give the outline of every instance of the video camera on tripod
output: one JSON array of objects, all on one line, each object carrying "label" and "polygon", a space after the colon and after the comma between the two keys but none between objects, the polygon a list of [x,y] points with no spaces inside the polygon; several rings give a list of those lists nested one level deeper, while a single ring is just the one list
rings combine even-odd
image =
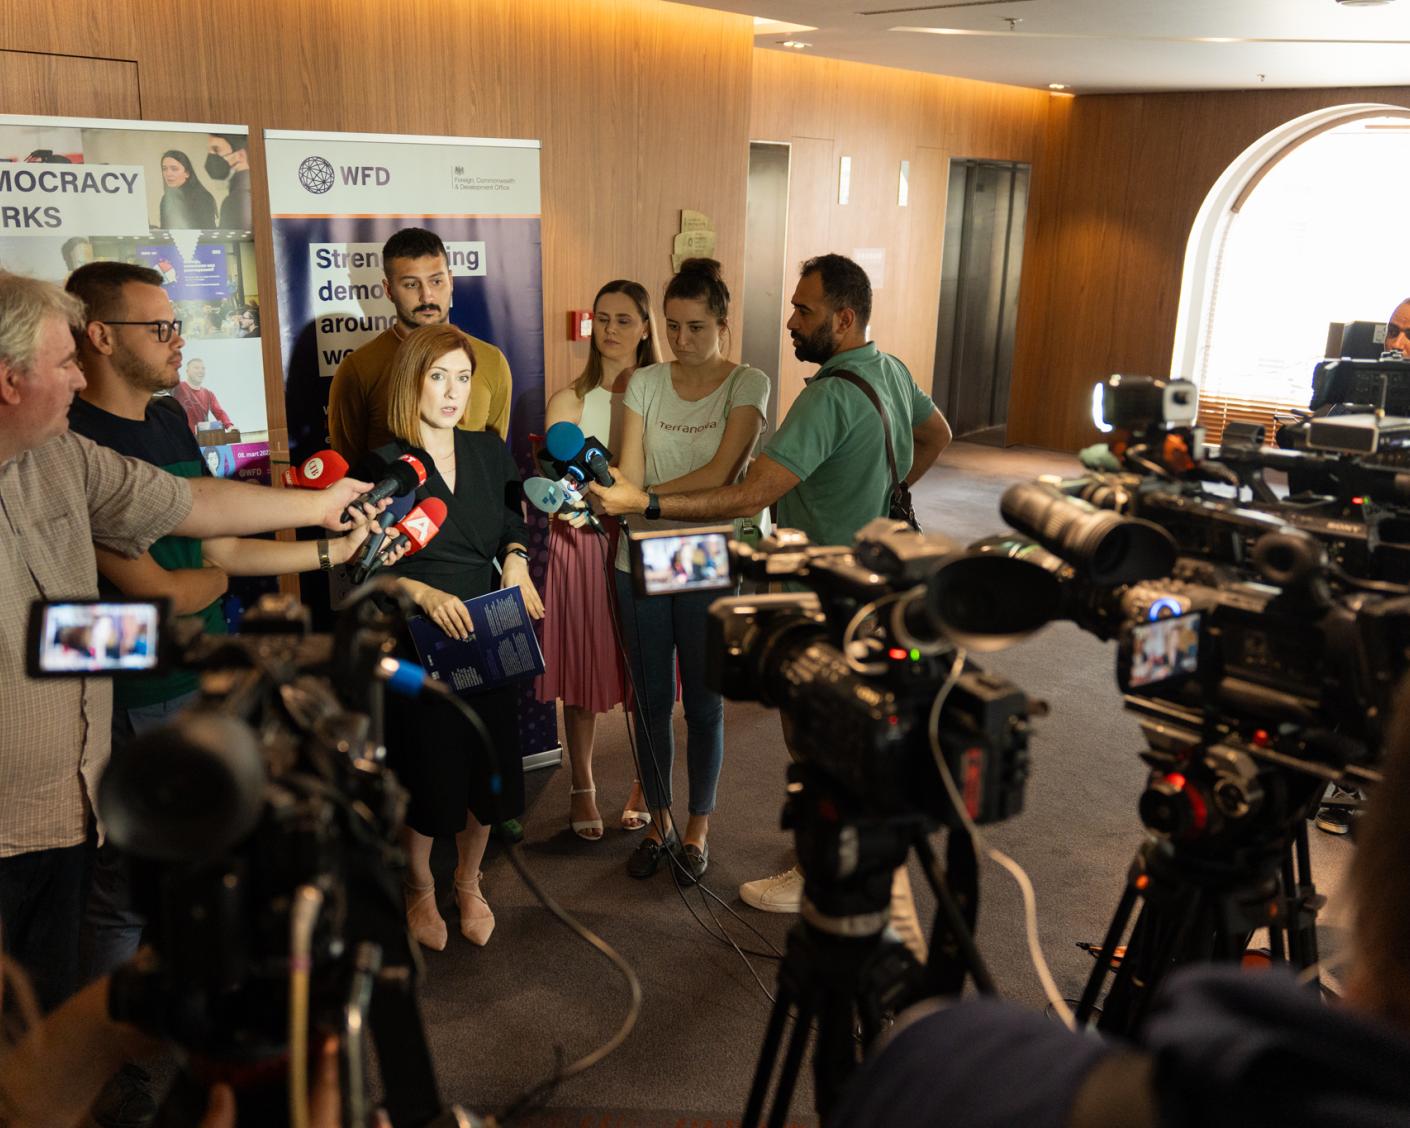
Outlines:
[{"label": "video camera on tripod", "polygon": [[1140,850],[1077,1016],[1088,1019],[1138,896],[1145,902],[1099,1025],[1117,1033],[1134,1030],[1164,973],[1183,961],[1239,956],[1256,928],[1270,927],[1274,957],[1310,967],[1317,959],[1315,916],[1321,902],[1311,881],[1305,826],[1329,780],[1372,782],[1393,688],[1410,657],[1410,589],[1356,576],[1330,557],[1337,532],[1284,519],[1304,512],[1297,505],[1263,500],[1247,507],[1240,496],[1248,468],[1263,457],[1240,445],[1232,468],[1206,447],[1187,397],[1173,419],[1162,413],[1170,394],[1154,392],[1162,382],[1124,379],[1100,386],[1110,422],[1123,428],[1109,450],[1119,461],[1118,472],[1012,486],[1000,504],[1004,518],[1024,536],[991,537],[978,548],[1021,558],[1059,578],[1063,616],[1101,638],[1118,639],[1117,677],[1127,707],[1140,717],[1152,773],[1140,802],[1142,821],[1156,834]]},{"label": "video camera on tripod", "polygon": [[[950,833],[945,870],[929,844],[930,833],[963,823],[942,777],[947,773],[970,819],[984,824],[1019,814],[1029,771],[1029,717],[1047,711],[1007,680],[962,659],[956,644],[991,650],[1024,637],[1055,613],[1058,583],[1002,556],[972,556],[941,536],[917,534],[901,522],[878,518],[860,530],[852,547],[814,547],[796,530],[780,530],[754,548],[733,541],[729,552],[737,575],[759,582],[787,581],[811,590],[721,598],[710,607],[707,678],[725,697],[778,707],[793,757],[783,824],[793,831],[804,876],[801,922],[789,935],[776,999],[743,1123],[759,1123],[790,1012],[796,1007],[792,1038],[774,1096],[773,1124],[786,1111],[814,1017],[819,1041],[813,1057],[817,1106],[825,1118],[858,1060],[857,1027],[864,1050],[889,1016],[924,995],[958,992],[969,974],[983,991],[994,987],[972,938],[977,902],[977,868],[967,833]],[[887,933],[893,874],[914,848],[939,904],[929,964],[922,969],[895,936]]]},{"label": "video camera on tripod", "polygon": [[119,674],[177,667],[201,671],[201,698],[164,727],[139,737],[114,757],[99,786],[99,812],[110,838],[132,862],[135,905],[146,916],[148,951],[113,975],[108,1003],[113,1016],[184,1046],[192,1062],[167,1101],[167,1123],[196,1123],[205,1105],[205,1086],[222,1079],[235,1087],[241,1123],[305,1123],[311,1051],[330,1033],[340,1038],[343,1123],[360,1127],[374,1122],[367,1086],[368,1032],[375,1045],[384,1087],[383,1104],[396,1125],[471,1124],[466,1112],[443,1105],[414,997],[420,960],[407,934],[397,871],[406,794],[382,762],[382,687],[413,695],[424,690],[455,699],[418,669],[391,658],[400,616],[368,596],[396,590],[388,581],[360,589],[331,636],[309,634],[309,612],[288,597],[267,596],[244,618],[241,636],[202,636],[189,621],[160,625],[161,608],[148,602],[36,603],[31,616],[31,676]]}]

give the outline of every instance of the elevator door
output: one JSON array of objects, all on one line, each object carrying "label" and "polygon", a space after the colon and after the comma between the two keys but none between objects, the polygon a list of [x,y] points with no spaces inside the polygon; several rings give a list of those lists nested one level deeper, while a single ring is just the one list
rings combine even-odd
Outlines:
[{"label": "elevator door", "polygon": [[942,259],[941,290],[932,396],[945,412],[956,436],[1003,445],[1005,437],[1030,169],[1028,165],[953,159],[951,163]]},{"label": "elevator door", "polygon": [[790,157],[790,145],[783,143],[750,142],[745,253],[743,324],[739,359],[762,370],[769,377],[771,389],[766,416],[766,434],[771,434],[777,423],[781,345],[784,322],[784,292]]}]

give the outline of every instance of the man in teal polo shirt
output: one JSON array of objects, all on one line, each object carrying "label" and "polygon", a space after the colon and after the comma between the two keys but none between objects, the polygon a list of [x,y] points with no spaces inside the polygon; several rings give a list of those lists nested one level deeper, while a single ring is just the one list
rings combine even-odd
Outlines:
[{"label": "man in teal polo shirt", "polygon": [[[918,388],[905,365],[866,339],[873,296],[865,270],[844,256],[828,254],[805,261],[792,301],[793,313],[787,324],[798,359],[822,365],[793,404],[782,424],[739,484],[680,493],[643,491],[619,475],[613,487],[590,486],[606,513],[703,521],[749,516],[777,502],[778,525],[802,530],[815,545],[849,545],[864,524],[888,513],[892,479],[886,456],[881,416],[863,390],[828,373],[850,371],[870,385],[885,410],[898,472],[912,485],[929,469],[951,439],[950,426],[928,395]],[[803,881],[798,870],[741,886],[741,898],[764,911],[797,911]]]},{"label": "man in teal polo shirt", "polygon": [[871,285],[861,266],[834,253],[807,260],[792,300],[794,312],[787,323],[798,359],[821,364],[741,483],[712,489],[647,494],[619,476],[614,487],[591,486],[607,514],[640,514],[658,508],[660,517],[703,521],[748,516],[777,503],[779,526],[803,530],[815,545],[850,544],[863,524],[888,512],[891,481],[879,413],[864,393],[844,379],[826,377],[836,371],[853,372],[873,388],[886,411],[898,470],[909,485],[924,475],[950,441],[951,431],[942,413],[914,381],[904,364],[865,338],[871,310]]}]

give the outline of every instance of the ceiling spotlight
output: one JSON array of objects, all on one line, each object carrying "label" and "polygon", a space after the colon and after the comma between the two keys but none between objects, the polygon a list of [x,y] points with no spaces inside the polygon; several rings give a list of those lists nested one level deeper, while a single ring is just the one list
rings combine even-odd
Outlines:
[{"label": "ceiling spotlight", "polygon": [[808,48],[813,45],[806,42],[795,40],[786,40],[781,43],[782,47],[800,50]]},{"label": "ceiling spotlight", "polygon": [[1356,7],[1367,6],[1378,6],[1393,2],[1393,0],[1337,0],[1338,3],[1344,6],[1352,6]]},{"label": "ceiling spotlight", "polygon": [[755,36],[771,34],[786,34],[818,30],[815,25],[805,25],[756,15],[753,20]]},{"label": "ceiling spotlight", "polygon": [[1068,84],[1060,83],[1050,83],[1048,87],[1050,90],[1059,92],[1068,90],[1069,88]]}]

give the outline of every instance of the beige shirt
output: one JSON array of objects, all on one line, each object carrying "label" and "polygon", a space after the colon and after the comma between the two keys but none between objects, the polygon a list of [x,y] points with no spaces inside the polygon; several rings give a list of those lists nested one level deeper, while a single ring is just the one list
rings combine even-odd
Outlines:
[{"label": "beige shirt", "polygon": [[[390,328],[345,357],[337,368],[329,390],[328,427],[332,447],[354,466],[363,455],[395,439],[386,423],[391,363],[402,339]],[[470,431],[492,431],[502,439],[507,437],[512,395],[512,379],[508,362],[502,351],[490,343],[471,337],[475,363],[468,406],[459,426]]]},{"label": "beige shirt", "polygon": [[188,482],[144,462],[125,457],[69,432],[0,465],[0,857],[82,844],[89,814],[110,749],[112,685],[108,679],[30,679],[25,675],[27,626],[31,602],[39,598],[89,600],[99,597],[94,542],[132,558],[184,520],[193,505]]}]

